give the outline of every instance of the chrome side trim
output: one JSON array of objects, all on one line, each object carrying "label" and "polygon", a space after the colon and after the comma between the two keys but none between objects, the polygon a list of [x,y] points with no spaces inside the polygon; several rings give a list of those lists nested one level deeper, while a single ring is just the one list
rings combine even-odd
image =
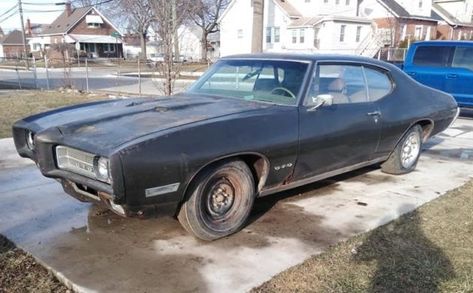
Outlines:
[{"label": "chrome side trim", "polygon": [[258,195],[258,197],[261,197],[291,189],[295,188],[322,180],[339,175],[359,169],[365,167],[378,163],[385,161],[389,157],[382,157],[369,161],[357,164],[339,169],[314,176],[309,178],[303,179],[289,183],[290,184],[270,188],[261,191]]},{"label": "chrome side trim", "polygon": [[173,183],[175,184],[170,184],[168,185],[151,188],[145,190],[145,195],[147,198],[169,193],[176,192],[178,189],[180,185],[180,183]]}]

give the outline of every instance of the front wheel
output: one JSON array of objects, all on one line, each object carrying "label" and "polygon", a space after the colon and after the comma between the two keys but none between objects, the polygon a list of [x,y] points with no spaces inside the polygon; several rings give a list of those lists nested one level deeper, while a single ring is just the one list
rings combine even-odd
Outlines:
[{"label": "front wheel", "polygon": [[381,166],[382,171],[386,173],[399,175],[409,173],[415,169],[422,149],[422,133],[423,131],[421,126],[415,125],[407,132],[398,144],[386,162],[384,162]]},{"label": "front wheel", "polygon": [[182,226],[189,232],[198,238],[209,241],[224,237],[239,231],[245,223],[249,215],[254,202],[255,194],[255,184],[251,171],[245,163],[238,160],[223,163],[211,168],[204,170],[194,181],[189,190],[187,199],[182,206],[178,214],[178,219]]}]

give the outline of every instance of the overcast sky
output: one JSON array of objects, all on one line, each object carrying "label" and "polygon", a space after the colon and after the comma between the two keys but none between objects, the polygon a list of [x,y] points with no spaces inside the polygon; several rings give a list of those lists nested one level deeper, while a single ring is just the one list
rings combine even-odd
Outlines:
[{"label": "overcast sky", "polygon": [[[24,15],[24,22],[29,17],[32,23],[51,23],[62,12],[57,10],[63,10],[65,6],[58,6],[53,3],[60,2],[66,2],[63,0],[22,0],[26,3],[23,5]],[[18,0],[0,0],[0,15],[2,15],[0,18],[0,27],[5,31],[9,31],[16,28],[21,28],[20,16],[16,7],[14,11],[4,15],[3,14],[18,3]],[[6,17],[12,15],[10,14],[15,13],[11,17],[5,20]],[[41,4],[39,5],[32,5],[27,3]]]}]

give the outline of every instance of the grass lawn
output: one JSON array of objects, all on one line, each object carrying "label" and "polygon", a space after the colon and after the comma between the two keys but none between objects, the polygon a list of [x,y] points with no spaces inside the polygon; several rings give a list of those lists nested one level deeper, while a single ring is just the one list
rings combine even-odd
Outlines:
[{"label": "grass lawn", "polygon": [[62,106],[103,99],[107,99],[107,96],[102,94],[97,95],[95,94],[63,93],[54,91],[13,91],[1,91],[0,96],[0,138],[11,137],[11,125],[17,120],[26,117],[26,116]]},{"label": "grass lawn", "polygon": [[315,256],[301,264],[283,272],[261,286],[252,290],[256,292],[427,292],[473,292],[473,180],[464,186],[436,200],[425,205],[419,209],[371,232],[352,238],[345,242],[336,245],[323,254]]},{"label": "grass lawn", "polygon": [[4,237],[0,235],[0,292],[68,292],[68,289],[43,267],[34,260],[34,258],[24,252]]}]

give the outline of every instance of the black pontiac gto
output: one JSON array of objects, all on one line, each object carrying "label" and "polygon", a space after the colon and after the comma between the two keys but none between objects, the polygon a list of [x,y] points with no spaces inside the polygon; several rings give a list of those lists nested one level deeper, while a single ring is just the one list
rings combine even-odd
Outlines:
[{"label": "black pontiac gto", "polygon": [[360,57],[327,55],[263,54],[233,56],[221,59],[184,93],[171,97],[110,100],[67,107],[31,116],[15,123],[13,127],[14,140],[19,154],[34,160],[44,176],[58,179],[67,193],[82,201],[100,202],[122,216],[138,216],[161,215],[176,216],[187,231],[204,240],[213,240],[236,232],[244,226],[256,198],[309,183],[379,162],[383,171],[392,174],[405,174],[415,169],[424,140],[448,128],[460,112],[452,96],[421,85],[390,64]]}]

